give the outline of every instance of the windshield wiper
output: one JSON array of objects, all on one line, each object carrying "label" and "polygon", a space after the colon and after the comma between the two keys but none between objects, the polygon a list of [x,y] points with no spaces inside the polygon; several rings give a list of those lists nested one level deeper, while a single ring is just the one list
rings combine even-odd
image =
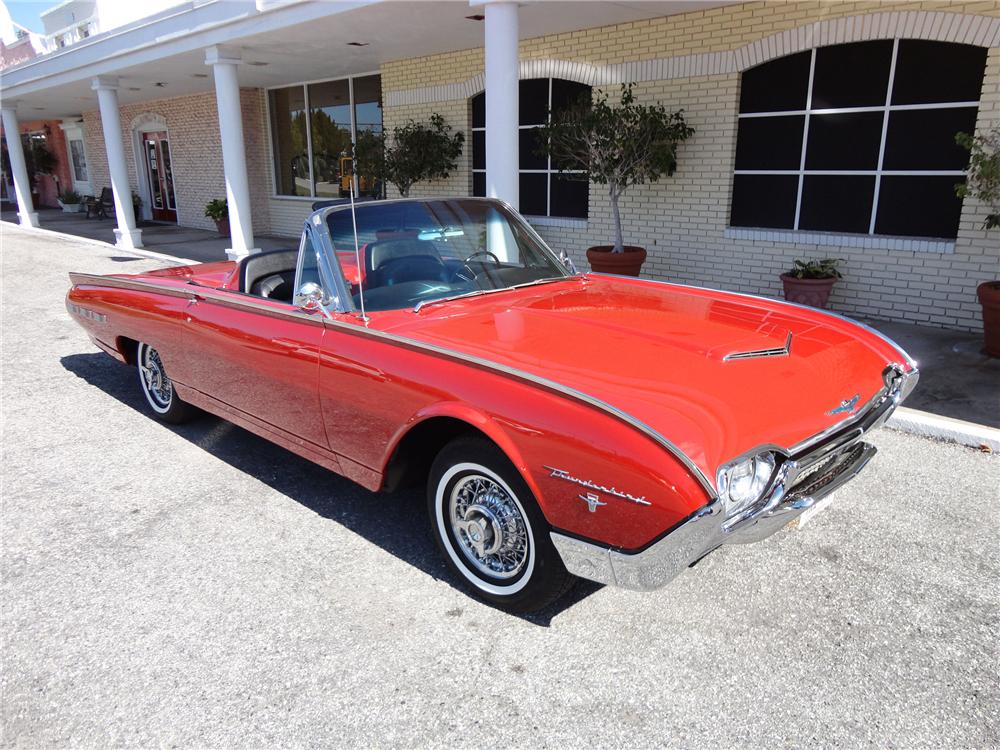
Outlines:
[{"label": "windshield wiper", "polygon": [[502,287],[491,289],[480,289],[456,295],[449,296],[419,301],[412,311],[417,314],[423,307],[433,304],[480,296],[543,284],[556,282],[572,278],[576,278],[576,276],[560,276],[556,277],[548,277],[506,287]]}]

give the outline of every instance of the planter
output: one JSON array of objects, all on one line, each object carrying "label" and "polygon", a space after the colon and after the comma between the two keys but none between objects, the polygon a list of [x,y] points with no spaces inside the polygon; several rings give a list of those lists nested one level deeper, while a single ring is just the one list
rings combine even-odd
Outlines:
[{"label": "planter", "polygon": [[788,274],[780,274],[784,289],[784,296],[787,301],[825,309],[832,289],[838,279],[834,277],[823,279],[800,279]]},{"label": "planter", "polygon": [[981,283],[977,289],[977,296],[982,308],[984,331],[984,352],[991,356],[1000,357],[1000,280]]},{"label": "planter", "polygon": [[224,237],[229,237],[231,233],[230,228],[230,224],[228,216],[223,218],[214,220],[219,234]]},{"label": "planter", "polygon": [[77,203],[73,204],[68,204],[60,202],[63,213],[76,213],[80,211],[82,204]]},{"label": "planter", "polygon": [[624,253],[613,253],[611,245],[590,247],[587,251],[587,257],[593,272],[632,276],[638,276],[647,255],[645,248],[635,246],[624,246]]}]

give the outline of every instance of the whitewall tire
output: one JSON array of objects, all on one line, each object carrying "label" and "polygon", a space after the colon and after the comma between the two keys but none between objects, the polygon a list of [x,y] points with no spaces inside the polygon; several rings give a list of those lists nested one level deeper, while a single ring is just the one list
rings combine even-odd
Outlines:
[{"label": "whitewall tire", "polygon": [[526,483],[501,451],[489,441],[479,438],[460,438],[444,447],[433,464],[428,482],[428,501],[432,533],[450,569],[478,597],[512,612],[526,612],[541,609],[565,593],[574,580],[566,570],[549,537],[549,527]]},{"label": "whitewall tire", "polygon": [[195,409],[180,399],[167,373],[159,354],[154,348],[144,343],[139,343],[136,352],[136,363],[140,387],[148,405],[156,417],[166,422],[178,424],[188,420],[195,414]]}]

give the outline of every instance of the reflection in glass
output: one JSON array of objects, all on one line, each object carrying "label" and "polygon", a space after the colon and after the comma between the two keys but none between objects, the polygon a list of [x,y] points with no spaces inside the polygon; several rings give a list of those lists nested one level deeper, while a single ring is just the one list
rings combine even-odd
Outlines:
[{"label": "reflection in glass", "polygon": [[307,196],[311,195],[307,145],[304,90],[300,85],[287,88],[270,90],[269,94],[274,158],[275,192],[279,195],[294,195]]},{"label": "reflection in glass", "polygon": [[347,194],[350,186],[351,125],[349,85],[347,79],[309,85],[310,120],[313,151],[313,176],[316,197],[339,197]]}]

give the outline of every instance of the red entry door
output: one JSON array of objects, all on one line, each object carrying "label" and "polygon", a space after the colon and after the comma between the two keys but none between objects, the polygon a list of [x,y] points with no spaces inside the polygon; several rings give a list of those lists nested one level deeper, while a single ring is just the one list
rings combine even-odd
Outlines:
[{"label": "red entry door", "polygon": [[152,220],[176,222],[177,217],[172,174],[169,141],[165,132],[143,133],[143,144],[149,178]]}]

